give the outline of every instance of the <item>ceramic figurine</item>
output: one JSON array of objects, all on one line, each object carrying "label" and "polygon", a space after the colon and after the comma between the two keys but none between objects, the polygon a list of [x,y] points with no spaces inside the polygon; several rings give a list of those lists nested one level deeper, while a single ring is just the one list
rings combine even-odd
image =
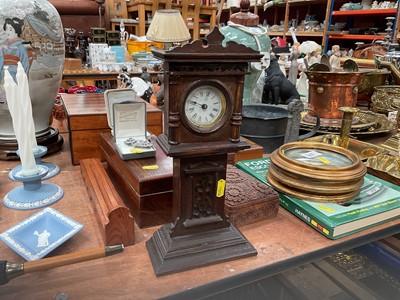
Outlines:
[{"label": "ceramic figurine", "polygon": [[269,66],[266,70],[265,83],[263,91],[262,100],[263,103],[272,104],[286,104],[290,103],[293,99],[300,99],[300,96],[295,87],[286,77],[281,71],[279,67],[278,60],[275,55],[271,55],[271,61]]},{"label": "ceramic figurine", "polygon": [[341,55],[340,50],[340,46],[338,45],[333,45],[332,48],[332,54],[329,59],[329,64],[330,62],[331,68],[332,70],[336,70],[340,68],[340,57]]},{"label": "ceramic figurine", "polygon": [[65,51],[65,56],[70,58],[74,58],[75,57],[74,53],[78,45],[77,34],[77,30],[73,28],[64,28]]},{"label": "ceramic figurine", "polygon": [[303,68],[300,73],[299,78],[297,82],[296,88],[299,94],[304,101],[308,101],[308,79],[306,74],[304,71],[306,70]]},{"label": "ceramic figurine", "polygon": [[289,70],[289,81],[295,86],[296,86],[298,74],[298,61],[297,61],[300,56],[299,50],[298,52],[299,43],[295,43],[292,48],[292,52],[289,58],[290,62],[291,62]]},{"label": "ceramic figurine", "polygon": [[87,44],[87,42],[82,31],[79,31],[78,34],[78,45],[75,50],[74,53],[75,58],[78,58],[82,60],[82,63],[86,63]]},{"label": "ceramic figurine", "polygon": [[122,72],[118,74],[118,79],[121,80],[121,85],[117,88],[130,88],[134,90],[136,94],[144,100],[155,106],[157,106],[157,101],[152,89],[151,88],[142,78],[133,76],[134,77],[130,77],[130,75],[128,71],[126,66],[122,66]]},{"label": "ceramic figurine", "polygon": [[309,53],[308,58],[308,62],[309,66],[310,66],[315,63],[320,63],[321,57],[322,47],[319,45],[318,45],[316,50]]},{"label": "ceramic figurine", "polygon": [[308,60],[308,65],[311,66],[316,63],[319,63],[320,61],[319,57],[318,56],[318,52],[316,51],[312,51],[314,52],[309,53],[307,60]]}]

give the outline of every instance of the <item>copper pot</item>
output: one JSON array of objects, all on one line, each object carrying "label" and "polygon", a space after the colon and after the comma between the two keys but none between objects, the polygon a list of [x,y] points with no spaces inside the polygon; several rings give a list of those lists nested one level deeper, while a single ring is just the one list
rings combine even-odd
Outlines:
[{"label": "copper pot", "polygon": [[309,106],[318,114],[320,118],[335,119],[340,119],[342,116],[342,112],[337,109],[340,107],[352,107],[356,105],[358,90],[358,85],[360,84],[361,80],[366,73],[365,71],[353,72],[348,72],[340,71],[336,72],[320,71],[305,71],[309,80]]}]

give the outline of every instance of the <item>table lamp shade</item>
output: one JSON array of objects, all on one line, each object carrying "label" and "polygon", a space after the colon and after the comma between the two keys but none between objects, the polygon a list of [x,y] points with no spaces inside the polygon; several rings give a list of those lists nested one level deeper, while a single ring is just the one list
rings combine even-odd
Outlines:
[{"label": "table lamp shade", "polygon": [[152,41],[168,43],[181,42],[189,40],[191,36],[187,27],[179,11],[174,9],[165,9],[163,10],[157,10],[149,27],[146,35],[147,39]]}]

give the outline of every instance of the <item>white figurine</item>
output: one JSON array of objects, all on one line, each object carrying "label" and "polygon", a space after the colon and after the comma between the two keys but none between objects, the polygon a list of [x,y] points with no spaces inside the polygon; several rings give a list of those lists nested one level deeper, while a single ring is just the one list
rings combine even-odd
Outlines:
[{"label": "white figurine", "polygon": [[332,48],[332,54],[329,59],[329,64],[330,62],[331,68],[332,70],[336,70],[340,68],[340,57],[341,55],[340,50],[340,46],[338,45],[333,45]]},{"label": "white figurine", "polygon": [[308,65],[311,66],[316,63],[319,63],[320,61],[319,57],[318,57],[319,55],[317,51],[312,51],[314,52],[309,53],[307,59]]},{"label": "white figurine", "polygon": [[138,96],[142,98],[144,100],[155,106],[157,106],[157,101],[155,96],[151,87],[151,83],[146,83],[142,78],[133,76],[134,77],[130,77],[130,75],[128,71],[126,66],[122,66],[122,72],[118,74],[118,79],[122,80],[118,88],[132,88]]},{"label": "white figurine", "polygon": [[307,103],[308,101],[308,78],[305,72],[303,71],[302,70],[299,76],[299,80],[297,82],[296,88],[302,100],[303,98]]}]

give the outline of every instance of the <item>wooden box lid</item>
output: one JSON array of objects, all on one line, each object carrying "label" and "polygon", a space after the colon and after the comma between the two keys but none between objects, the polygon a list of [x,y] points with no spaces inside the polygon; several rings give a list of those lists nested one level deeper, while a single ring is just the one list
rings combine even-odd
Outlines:
[{"label": "wooden box lid", "polygon": [[275,190],[244,172],[234,166],[228,165],[226,179],[225,212],[225,213],[232,223],[238,226],[245,225],[264,220],[276,216],[279,208],[279,195]]},{"label": "wooden box lid", "polygon": [[[115,143],[111,134],[100,134],[100,145],[103,150],[113,162],[113,163],[118,169],[120,173],[133,189],[140,195],[160,193],[173,190],[172,172],[173,172],[172,158],[165,155],[163,151],[159,147],[154,136],[152,139],[153,144],[156,149],[156,157],[146,158],[135,160],[129,160],[125,161],[120,158],[117,152]],[[153,168],[145,169],[149,166],[157,166],[157,168]]]}]

